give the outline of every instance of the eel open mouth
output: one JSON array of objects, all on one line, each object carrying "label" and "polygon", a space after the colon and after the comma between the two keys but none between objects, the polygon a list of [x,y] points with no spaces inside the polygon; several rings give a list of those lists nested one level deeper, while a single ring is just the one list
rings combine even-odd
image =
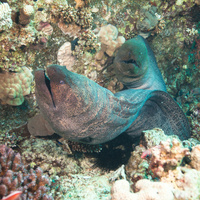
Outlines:
[{"label": "eel open mouth", "polygon": [[48,76],[46,74],[44,70],[45,83],[49,92],[52,99],[53,104],[54,108],[55,106],[56,108],[53,96],[51,89],[50,80]]},{"label": "eel open mouth", "polygon": [[139,67],[139,66],[134,59],[130,59],[128,60],[122,60],[123,63],[130,64],[128,63],[134,64]]}]

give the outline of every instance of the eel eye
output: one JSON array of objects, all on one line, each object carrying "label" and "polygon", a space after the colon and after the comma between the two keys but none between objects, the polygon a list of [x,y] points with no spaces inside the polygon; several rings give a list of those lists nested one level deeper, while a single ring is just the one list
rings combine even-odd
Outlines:
[{"label": "eel eye", "polygon": [[64,81],[62,80],[60,80],[60,84],[64,84]]}]

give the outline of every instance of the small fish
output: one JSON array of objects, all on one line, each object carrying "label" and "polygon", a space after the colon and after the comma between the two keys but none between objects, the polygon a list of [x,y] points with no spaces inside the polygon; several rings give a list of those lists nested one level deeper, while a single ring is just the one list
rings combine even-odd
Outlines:
[{"label": "small fish", "polygon": [[144,151],[141,156],[142,160],[143,159],[151,157],[152,154],[151,149],[147,149],[149,150]]},{"label": "small fish", "polygon": [[142,159],[149,158],[152,156],[152,150],[159,149],[162,147],[159,145],[157,145],[153,147],[144,151],[141,156]]},{"label": "small fish", "polygon": [[9,195],[3,198],[2,200],[15,200],[19,198],[21,196],[22,192],[20,191],[15,191],[13,192]]}]

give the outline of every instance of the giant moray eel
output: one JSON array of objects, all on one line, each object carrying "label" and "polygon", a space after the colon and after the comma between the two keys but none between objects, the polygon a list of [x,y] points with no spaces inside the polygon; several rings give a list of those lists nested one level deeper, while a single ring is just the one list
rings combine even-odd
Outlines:
[{"label": "giant moray eel", "polygon": [[140,36],[127,41],[122,45],[117,54],[114,61],[114,66],[116,75],[121,82],[125,85],[126,89],[115,94],[82,75],[77,74],[67,70],[65,66],[53,65],[48,66],[46,71],[42,70],[35,71],[36,93],[36,97],[41,113],[33,118],[28,124],[28,129],[32,135],[46,135],[55,133],[67,139],[74,141],[91,144],[100,144],[111,140],[123,133],[125,133],[133,137],[139,137],[142,131],[156,127],[161,128],[169,135],[174,134],[178,135],[182,139],[187,139],[190,135],[190,131],[188,122],[183,112],[166,91],[165,83],[157,66],[155,58],[151,49],[145,40]]}]

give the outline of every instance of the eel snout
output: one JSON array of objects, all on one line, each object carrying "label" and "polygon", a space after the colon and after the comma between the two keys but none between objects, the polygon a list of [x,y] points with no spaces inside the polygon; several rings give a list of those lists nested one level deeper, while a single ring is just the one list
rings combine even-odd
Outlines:
[{"label": "eel snout", "polygon": [[53,94],[51,88],[51,82],[46,73],[44,69],[40,69],[36,71],[35,72],[36,91],[36,95],[37,99],[41,101],[41,102],[45,102],[49,105],[52,105],[55,109],[55,102],[53,96]]}]

